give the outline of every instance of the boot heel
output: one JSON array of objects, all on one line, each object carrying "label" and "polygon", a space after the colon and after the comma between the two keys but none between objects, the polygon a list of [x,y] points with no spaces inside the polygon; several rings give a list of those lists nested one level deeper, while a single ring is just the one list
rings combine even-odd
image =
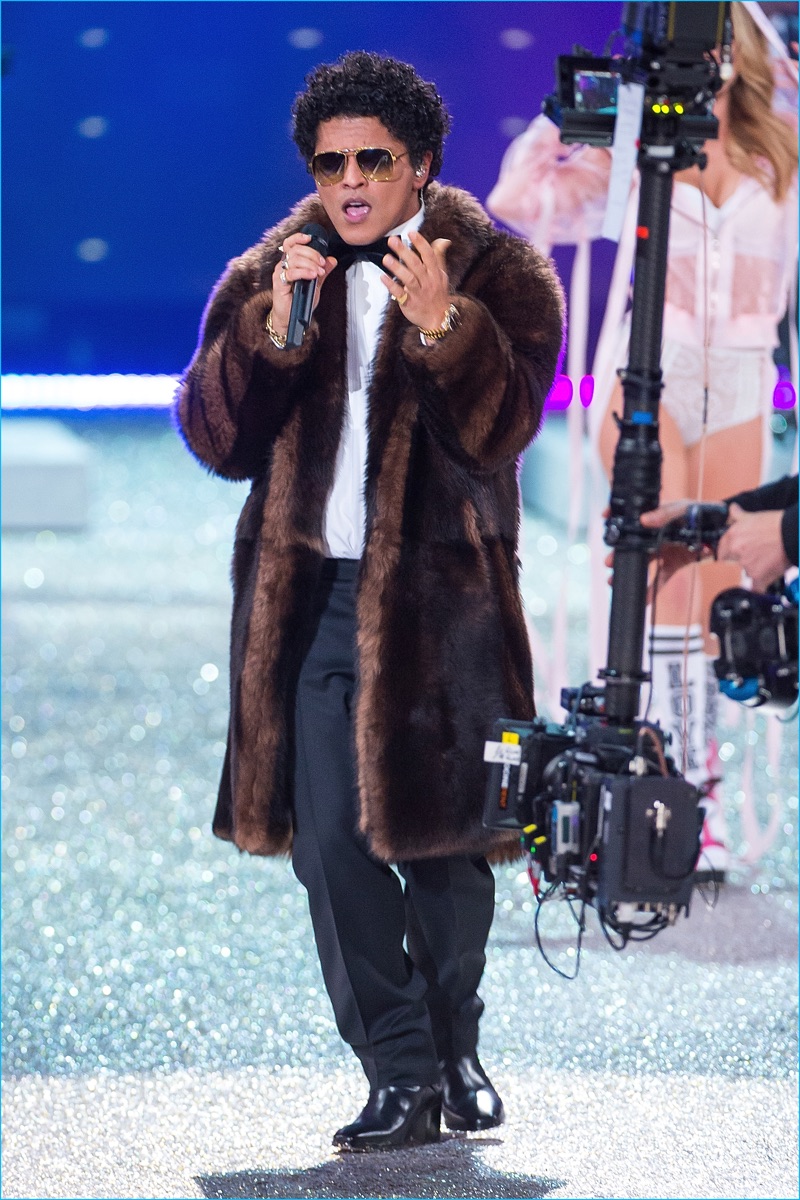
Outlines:
[{"label": "boot heel", "polygon": [[437,1096],[431,1105],[418,1114],[413,1123],[410,1135],[410,1139],[420,1144],[440,1141],[441,1103],[441,1098]]}]

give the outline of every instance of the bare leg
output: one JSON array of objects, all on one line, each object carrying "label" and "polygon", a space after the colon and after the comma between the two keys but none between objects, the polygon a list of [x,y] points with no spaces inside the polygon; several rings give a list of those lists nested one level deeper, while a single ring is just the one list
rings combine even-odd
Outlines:
[{"label": "bare leg", "polygon": [[[689,490],[686,494],[693,498],[697,495],[701,470],[701,456],[704,456],[701,500],[718,501],[734,493],[756,487],[760,481],[763,434],[763,422],[760,416],[750,421],[706,436],[704,453],[699,442],[688,450]],[[709,643],[707,630],[711,601],[725,588],[741,585],[742,572],[738,565],[708,561],[702,564],[699,574],[707,653],[716,654],[718,648]]]}]

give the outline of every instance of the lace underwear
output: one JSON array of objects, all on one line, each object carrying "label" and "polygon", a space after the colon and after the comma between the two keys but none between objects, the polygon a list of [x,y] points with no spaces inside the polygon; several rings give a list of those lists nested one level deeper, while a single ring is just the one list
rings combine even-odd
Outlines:
[{"label": "lace underwear", "polygon": [[[761,349],[708,348],[708,408],[706,433],[714,433],[762,416],[770,407],[776,376],[771,351]],[[703,348],[665,339],[662,350],[661,363],[664,380],[661,403],[676,423],[685,445],[690,446],[698,442],[703,434],[703,397],[704,353]]]}]

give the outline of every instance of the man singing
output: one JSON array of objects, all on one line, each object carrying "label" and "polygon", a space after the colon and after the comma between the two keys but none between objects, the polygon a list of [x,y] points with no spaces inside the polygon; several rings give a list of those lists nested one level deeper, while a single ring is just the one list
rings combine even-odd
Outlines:
[{"label": "man singing", "polygon": [[[191,452],[220,476],[253,480],[235,535],[230,734],[213,831],[254,855],[288,854],[307,893],[322,970],[340,1033],[359,1057],[369,1082],[369,1100],[360,1115],[333,1136],[339,1149],[384,1149],[438,1140],[441,1116],[451,1130],[484,1130],[504,1121],[503,1105],[478,1061],[479,986],[494,903],[494,882],[485,854],[500,862],[516,855],[516,843],[482,828],[483,742],[495,718],[533,716],[532,668],[517,580],[518,457],[538,429],[562,344],[563,304],[552,269],[527,243],[495,230],[478,202],[461,190],[436,185],[449,119],[437,90],[405,63],[359,51],[313,70],[295,104],[293,134],[317,189],[256,245],[230,263],[207,304],[199,345],[179,391],[177,417]],[[300,347],[287,345],[293,287],[315,280],[315,313]],[[317,252],[302,227],[312,221],[328,231],[327,255]]]}]

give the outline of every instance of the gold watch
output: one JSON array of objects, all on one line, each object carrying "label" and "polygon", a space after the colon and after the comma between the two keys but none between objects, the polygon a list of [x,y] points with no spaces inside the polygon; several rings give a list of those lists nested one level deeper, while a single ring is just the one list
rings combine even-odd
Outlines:
[{"label": "gold watch", "polygon": [[420,337],[424,345],[438,341],[445,337],[447,333],[458,326],[460,319],[460,315],[454,303],[451,303],[448,307],[443,320],[440,326],[434,329],[420,329]]}]

